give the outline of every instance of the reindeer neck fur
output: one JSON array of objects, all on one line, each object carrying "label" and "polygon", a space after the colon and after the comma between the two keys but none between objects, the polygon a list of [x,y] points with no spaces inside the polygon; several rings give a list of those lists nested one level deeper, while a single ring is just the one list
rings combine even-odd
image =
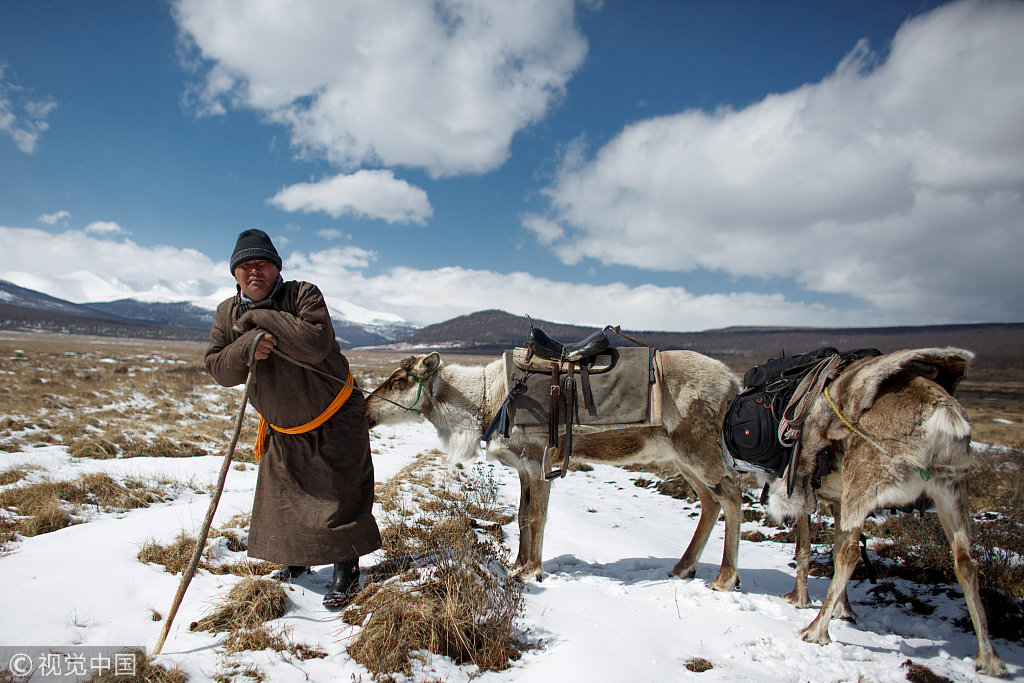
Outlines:
[{"label": "reindeer neck fur", "polygon": [[423,409],[423,416],[434,425],[449,459],[454,462],[465,462],[476,457],[485,427],[496,412],[504,398],[505,386],[502,369],[502,363],[499,359],[484,367],[455,365],[445,366],[438,370],[436,380],[431,383],[429,409]]}]

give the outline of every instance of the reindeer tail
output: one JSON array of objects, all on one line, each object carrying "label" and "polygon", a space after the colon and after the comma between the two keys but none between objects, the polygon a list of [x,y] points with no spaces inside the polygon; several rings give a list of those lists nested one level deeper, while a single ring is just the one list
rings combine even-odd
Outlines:
[{"label": "reindeer tail", "polygon": [[927,440],[930,445],[930,468],[941,467],[949,467],[957,469],[968,469],[972,458],[970,446],[971,425],[961,405],[951,398],[934,404],[934,409],[923,425]]}]

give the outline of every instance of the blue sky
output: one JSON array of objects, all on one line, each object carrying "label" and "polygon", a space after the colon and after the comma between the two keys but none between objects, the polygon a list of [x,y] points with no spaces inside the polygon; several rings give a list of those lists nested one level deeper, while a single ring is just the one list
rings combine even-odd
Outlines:
[{"label": "blue sky", "polygon": [[296,1],[63,2],[7,0],[0,11],[0,278],[79,302],[135,297],[212,304],[232,291],[226,263],[238,231],[260,226],[273,236],[285,260],[285,277],[318,282],[336,314],[359,320],[400,318],[422,325],[487,308],[575,323],[643,329],[694,330],[736,325],[886,325],[1023,320],[1024,164],[1024,2],[678,2],[538,0],[534,2]]}]

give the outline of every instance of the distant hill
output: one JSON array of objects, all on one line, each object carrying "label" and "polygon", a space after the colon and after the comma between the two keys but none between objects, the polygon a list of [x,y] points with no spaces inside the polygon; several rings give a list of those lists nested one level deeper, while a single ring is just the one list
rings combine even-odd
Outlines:
[{"label": "distant hill", "polygon": [[103,311],[138,323],[150,325],[180,327],[202,331],[207,335],[213,322],[214,312],[194,305],[187,302],[165,303],[144,302],[132,299],[124,299],[116,301],[88,304],[88,308]]},{"label": "distant hill", "polygon": [[[186,302],[167,303],[145,302],[129,299],[98,303],[76,304],[0,280],[0,329],[69,333],[116,337],[208,341],[214,312]],[[333,322],[336,336],[342,348],[382,344],[411,333],[417,328],[407,324],[363,324],[335,318]]]},{"label": "distant hill", "polygon": [[[204,330],[180,324],[184,312],[179,307],[189,304],[150,304],[115,302],[94,305],[73,303],[0,280],[0,329],[27,331],[41,331],[102,336],[149,339],[202,340],[208,339],[209,323]],[[160,318],[160,310],[166,310],[170,313],[164,318]]]},{"label": "distant hill", "polygon": [[[772,358],[799,353],[824,346],[833,346],[842,350],[871,347],[887,352],[905,348],[954,346],[971,350],[979,355],[975,367],[1024,367],[1024,323],[989,324],[855,328],[736,327],[689,333],[622,330],[631,337],[659,349],[690,349],[719,359],[735,369],[746,368]],[[448,352],[499,355],[504,349],[523,345],[530,325],[525,316],[515,316],[501,310],[486,310],[425,327],[415,333],[388,345],[387,348],[444,350]],[[560,324],[541,320],[533,321],[549,335],[564,342],[577,341],[599,328]],[[609,331],[614,346],[631,345],[623,338]]]},{"label": "distant hill", "polygon": [[[871,347],[887,352],[899,349],[935,346],[954,346],[974,351],[978,356],[973,366],[975,373],[1024,368],[1024,323],[862,328],[735,327],[688,333],[624,330],[624,334],[661,350],[690,349],[718,358],[738,372],[768,359],[832,345],[842,350]],[[129,299],[105,303],[75,304],[0,280],[0,329],[55,332],[133,338],[207,341],[213,312],[187,303],[147,303]],[[493,309],[461,316],[417,330],[408,324],[372,325],[334,319],[336,336],[343,349],[435,350],[498,356],[506,349],[523,345],[531,322],[524,316]],[[564,342],[579,341],[599,328],[533,320],[551,336]],[[622,346],[632,343],[609,331],[613,345]]]}]

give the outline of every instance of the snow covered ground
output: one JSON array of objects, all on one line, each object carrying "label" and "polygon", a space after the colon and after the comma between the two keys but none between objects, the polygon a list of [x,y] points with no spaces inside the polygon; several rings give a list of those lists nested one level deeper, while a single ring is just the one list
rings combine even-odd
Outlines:
[{"label": "snow covered ground", "polygon": [[[434,656],[415,674],[415,680],[504,682],[593,681],[905,681],[907,659],[955,681],[989,680],[974,672],[975,636],[954,626],[953,620],[967,614],[962,596],[917,592],[937,607],[929,618],[914,614],[906,604],[865,604],[871,584],[852,581],[849,596],[859,617],[857,625],[835,620],[829,629],[834,642],[824,647],[801,642],[796,632],[811,621],[817,609],[799,610],[777,597],[793,588],[792,544],[740,542],[741,589],[720,594],[705,587],[717,571],[723,544],[723,524],[717,525],[693,581],[667,578],[695,528],[698,506],[632,484],[638,474],[600,465],[590,472],[577,472],[554,484],[544,552],[546,579],[528,586],[522,625],[536,645],[507,671],[483,673]],[[162,625],[152,613],[166,614],[180,579],[157,565],[139,563],[135,555],[146,540],[170,541],[182,530],[194,532],[202,522],[210,498],[189,490],[170,501],[121,514],[96,514],[86,523],[26,539],[0,561],[0,646],[134,645],[152,650]],[[247,658],[271,681],[370,681],[373,677],[345,653],[354,629],[320,606],[330,567],[320,567],[291,584],[289,611],[279,622],[291,629],[292,639],[327,651],[327,658],[292,662],[273,651],[233,656],[232,662]],[[193,580],[157,663],[180,666],[192,681],[209,681],[225,670],[220,637],[188,630],[239,578],[200,572]],[[114,476],[167,477],[201,485],[215,482],[222,457],[85,460],[69,459],[63,446],[47,446],[16,453],[0,453],[0,470],[19,464],[41,465],[52,478],[102,470]],[[372,433],[376,473],[380,482],[395,474],[417,454],[439,446],[433,428],[425,423],[379,428]],[[252,464],[243,471],[231,469],[214,524],[249,509],[257,470]],[[995,641],[1013,679],[1024,680],[1024,645]],[[515,473],[494,465],[503,498],[513,512],[519,495]],[[702,673],[687,671],[685,663],[696,656],[708,660],[714,667]],[[829,581],[811,577],[810,594],[819,605]],[[515,521],[504,528],[511,554],[517,546],[518,531]],[[913,585],[896,581],[903,593],[914,593]]]}]

